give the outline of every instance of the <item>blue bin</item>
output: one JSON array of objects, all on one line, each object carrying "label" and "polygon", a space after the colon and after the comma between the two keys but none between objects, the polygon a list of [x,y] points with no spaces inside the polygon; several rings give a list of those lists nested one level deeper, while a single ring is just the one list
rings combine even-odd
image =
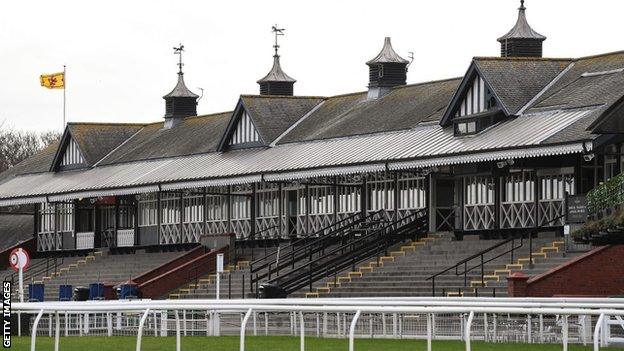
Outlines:
[{"label": "blue bin", "polygon": [[124,284],[120,286],[119,300],[120,299],[127,299],[138,298],[138,288],[136,284]]},{"label": "blue bin", "polygon": [[73,289],[72,285],[60,285],[59,288],[59,301],[71,301],[72,299],[73,293]]},{"label": "blue bin", "polygon": [[43,302],[44,300],[44,284],[38,283],[32,283],[34,284],[29,284],[28,289],[29,298],[28,301],[31,302]]},{"label": "blue bin", "polygon": [[104,284],[102,283],[91,283],[89,286],[89,300],[103,300],[104,298]]}]

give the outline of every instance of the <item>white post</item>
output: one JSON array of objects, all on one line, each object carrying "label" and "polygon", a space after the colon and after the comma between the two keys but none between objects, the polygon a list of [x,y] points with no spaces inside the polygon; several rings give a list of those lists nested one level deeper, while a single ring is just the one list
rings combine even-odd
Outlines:
[{"label": "white post", "polygon": [[305,329],[304,316],[303,312],[301,312],[299,313],[300,325],[300,351],[305,351]]},{"label": "white post", "polygon": [[22,248],[19,248],[18,251],[17,257],[18,257],[18,264],[17,262],[18,268],[18,281],[19,279],[18,285],[19,299],[20,303],[24,303],[24,299],[23,278],[23,263],[19,262],[20,260],[19,258],[24,257],[24,255],[22,252]]},{"label": "white post", "polygon": [[532,318],[530,314],[528,315],[527,316],[527,329],[528,343],[531,344],[532,342]]},{"label": "white post", "polygon": [[397,313],[393,313],[392,318],[392,330],[393,338],[397,338]]},{"label": "white post", "polygon": [[319,337],[320,337],[320,316],[318,312],[317,312],[315,316],[316,318],[316,336]]},{"label": "white post", "polygon": [[69,316],[67,312],[66,311],[64,316],[65,318],[65,336],[66,338],[69,334],[68,335],[69,325]]},{"label": "white post", "polygon": [[485,313],[483,314],[484,332],[484,341],[487,342],[488,340],[488,324],[487,313]]},{"label": "white post", "polygon": [[59,351],[60,331],[60,320],[59,313],[60,312],[56,311],[55,316],[55,336],[54,351]]},{"label": "white post", "polygon": [[600,338],[601,330],[605,316],[604,314],[600,314],[595,326],[593,338],[593,350],[595,351],[599,351],[600,347]]},{"label": "white post", "polygon": [[268,324],[269,320],[268,316],[268,312],[264,312],[264,316],[265,326],[264,324],[265,330],[265,336],[268,336]]},{"label": "white post", "polygon": [[176,351],[180,351],[181,349],[181,336],[179,312],[178,310],[175,310],[176,333]]},{"label": "white post", "polygon": [[328,318],[328,314],[329,313],[325,312],[323,314],[323,336],[326,337],[327,335],[327,330]]},{"label": "white post", "polygon": [[385,338],[386,336],[386,318],[385,313],[383,313],[381,314],[382,320],[382,330],[383,330],[382,334]]},{"label": "white post", "polygon": [[38,325],[40,320],[43,315],[44,310],[40,310],[35,319],[33,323],[33,325],[31,335],[31,351],[36,351],[36,334]]},{"label": "white post", "polygon": [[254,336],[257,336],[257,314],[254,310],[253,315],[253,332]]},{"label": "white post", "polygon": [[161,328],[160,333],[161,337],[169,336],[168,335],[168,312],[166,311],[161,311]]},{"label": "white post", "polygon": [[568,349],[568,315],[564,315],[562,321],[562,337],[563,347],[563,351],[567,351]]},{"label": "white post", "polygon": [[48,323],[49,323],[48,327],[48,331],[49,337],[52,337],[52,328],[53,330],[52,324],[53,324],[52,322],[53,318],[52,320],[52,315],[51,312],[48,316],[49,318],[47,319],[49,319]]},{"label": "white post", "polygon": [[144,326],[146,320],[149,315],[150,310],[151,309],[147,308],[141,317],[138,328],[137,334],[136,351],[140,351],[141,349],[141,342]]},{"label": "white post", "polygon": [[539,333],[540,343],[543,343],[544,341],[544,327],[543,314],[540,314],[539,317]]},{"label": "white post", "polygon": [[432,343],[433,331],[432,324],[433,320],[433,316],[432,314],[428,314],[426,315],[427,319],[427,351],[431,351],[432,349]]},{"label": "white post", "polygon": [[474,315],[474,311],[471,311],[467,320],[465,328],[465,335],[466,351],[471,351],[471,339],[470,341],[471,335],[471,326],[473,321]]},{"label": "white post", "polygon": [[107,332],[107,336],[112,336],[113,332],[112,320],[112,316],[110,312],[106,314]]},{"label": "white post", "polygon": [[357,310],[357,311],[353,318],[350,326],[349,335],[349,351],[354,351],[354,344],[355,332],[356,324],[361,314],[361,310]]},{"label": "white post", "polygon": [[250,317],[252,312],[252,308],[249,308],[243,319],[242,324],[241,322],[240,339],[240,351],[245,351],[245,331],[247,322]]}]

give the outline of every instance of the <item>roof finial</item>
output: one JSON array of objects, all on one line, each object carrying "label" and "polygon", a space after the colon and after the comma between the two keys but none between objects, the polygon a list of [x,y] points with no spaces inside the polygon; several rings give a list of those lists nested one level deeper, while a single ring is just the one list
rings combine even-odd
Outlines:
[{"label": "roof finial", "polygon": [[280,46],[278,44],[278,36],[282,36],[284,35],[283,31],[286,29],[282,28],[278,28],[278,26],[276,23],[273,27],[272,25],[272,32],[274,33],[275,39],[274,48],[275,52],[274,57],[279,57],[278,50]]},{"label": "roof finial", "polygon": [[519,9],[519,10],[524,11],[526,9],[524,5],[525,0],[520,0],[521,4],[520,8]]},{"label": "roof finial", "polygon": [[184,50],[184,46],[181,42],[178,47],[173,47],[174,50],[174,54],[179,55],[179,62],[177,65],[179,66],[179,70],[178,74],[181,75],[183,75],[182,66],[183,68],[184,64],[182,60],[182,54]]}]

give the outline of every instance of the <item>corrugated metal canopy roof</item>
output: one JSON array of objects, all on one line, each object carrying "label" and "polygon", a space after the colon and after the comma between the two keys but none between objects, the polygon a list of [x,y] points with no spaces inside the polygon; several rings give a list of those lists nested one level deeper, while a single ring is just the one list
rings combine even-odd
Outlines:
[{"label": "corrugated metal canopy roof", "polygon": [[[260,175],[273,179],[289,179],[304,178],[313,175],[343,174],[382,169],[386,166],[392,168],[424,167],[435,164],[450,164],[511,157],[531,157],[576,152],[582,152],[581,139],[571,139],[560,145],[544,145],[544,141],[587,116],[591,115],[592,109],[578,109],[533,113],[502,122],[474,136],[454,137],[452,128],[443,128],[437,124],[425,124],[411,130],[279,145],[272,148],[262,148],[230,151],[226,153],[211,153],[189,156],[111,165],[93,168],[86,171],[35,174],[15,177],[0,185],[0,206],[6,200],[25,197],[38,197],[32,201],[40,201],[44,196],[67,194],[57,198],[76,198],[105,193],[112,195],[111,189],[136,188],[159,184],[171,189],[183,187],[235,184],[245,181],[260,181]],[[251,179],[243,178],[254,175],[259,177]],[[410,165],[404,162],[417,162]]]}]

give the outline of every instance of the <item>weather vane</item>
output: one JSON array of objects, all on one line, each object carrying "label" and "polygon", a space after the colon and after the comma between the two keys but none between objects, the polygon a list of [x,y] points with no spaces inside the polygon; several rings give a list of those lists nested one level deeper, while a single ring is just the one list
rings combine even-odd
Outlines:
[{"label": "weather vane", "polygon": [[275,43],[273,47],[274,47],[275,52],[275,56],[279,56],[278,54],[278,50],[280,46],[278,44],[278,36],[283,36],[284,34],[284,28],[278,28],[277,24],[273,26],[272,27],[272,32],[274,33],[275,39]]},{"label": "weather vane", "polygon": [[182,54],[184,50],[184,46],[181,42],[179,45],[179,47],[173,47],[174,51],[174,54],[179,55],[179,64],[178,62],[179,70],[178,74],[183,74],[182,69],[182,68],[184,65],[182,59]]}]

